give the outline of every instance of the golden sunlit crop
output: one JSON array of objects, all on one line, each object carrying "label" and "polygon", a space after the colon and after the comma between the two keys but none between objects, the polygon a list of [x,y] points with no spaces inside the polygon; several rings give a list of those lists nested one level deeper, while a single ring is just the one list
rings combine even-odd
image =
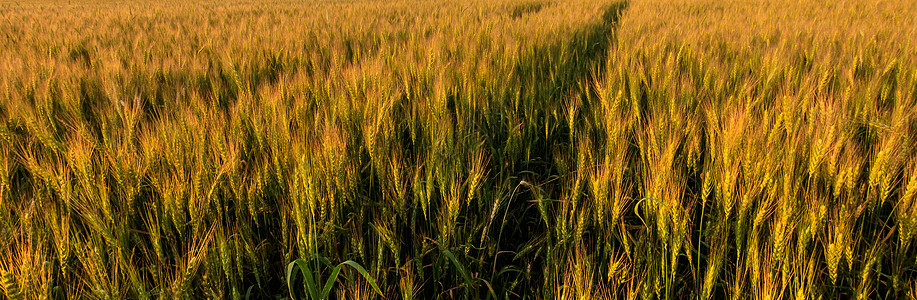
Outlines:
[{"label": "golden sunlit crop", "polygon": [[917,25],[917,2],[881,0],[823,1],[761,0],[488,0],[164,1],[0,0],[0,299],[876,299],[917,297]]}]

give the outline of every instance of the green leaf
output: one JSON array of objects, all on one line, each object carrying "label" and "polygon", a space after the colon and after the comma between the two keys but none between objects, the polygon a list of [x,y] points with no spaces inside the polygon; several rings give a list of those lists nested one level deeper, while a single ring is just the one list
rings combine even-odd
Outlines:
[{"label": "green leaf", "polygon": [[351,260],[347,260],[349,261],[342,262],[338,267],[345,265],[347,265],[357,270],[359,274],[361,274],[368,282],[371,286],[380,296],[384,296],[380,289],[371,275],[359,264]]},{"label": "green leaf", "polygon": [[440,247],[441,251],[446,256],[451,260],[458,270],[466,284],[469,288],[473,287],[473,283],[470,277],[467,273],[464,268],[457,260],[453,254],[447,249],[443,247]]},{"label": "green leaf", "polygon": [[312,299],[320,299],[318,293],[312,270],[308,266],[307,262],[301,259],[298,259],[288,264],[286,278],[291,298],[295,299],[293,292],[292,283],[295,278],[294,268],[298,267],[303,274],[306,287],[306,289]]},{"label": "green leaf", "polygon": [[[451,251],[441,246],[440,249],[446,257],[448,257],[453,263],[455,265],[466,284],[470,289],[474,290],[474,286],[473,283],[475,282],[467,273],[465,269],[458,261]],[[491,297],[497,299],[495,292],[489,282],[483,279],[479,278],[475,278],[475,280],[482,281],[487,287]]]},{"label": "green leaf", "polygon": [[343,265],[344,264],[340,264],[335,267],[334,267],[321,292],[321,299],[327,299],[333,285],[336,281],[341,269]]}]

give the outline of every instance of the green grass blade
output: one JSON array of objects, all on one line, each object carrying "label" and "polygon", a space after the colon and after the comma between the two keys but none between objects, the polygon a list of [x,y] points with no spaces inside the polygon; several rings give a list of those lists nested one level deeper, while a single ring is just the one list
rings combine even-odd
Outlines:
[{"label": "green grass blade", "polygon": [[339,275],[340,271],[344,264],[340,264],[334,267],[321,292],[322,299],[327,299],[330,293],[331,289],[333,285],[337,280],[337,276]]},{"label": "green grass blade", "polygon": [[312,299],[320,299],[318,293],[317,287],[315,281],[313,277],[314,275],[312,271],[308,266],[307,262],[301,259],[298,259],[288,264],[286,275],[287,283],[291,298],[295,299],[293,292],[292,283],[295,278],[294,268],[298,266],[303,275],[307,291]]},{"label": "green grass blade", "polygon": [[376,283],[372,276],[359,264],[351,260],[347,260],[349,261],[345,261],[338,265],[338,267],[345,265],[349,266],[353,268],[358,271],[358,273],[362,275],[367,281],[370,285],[380,296],[384,296],[381,290]]},{"label": "green grass blade", "polygon": [[451,260],[456,267],[466,284],[469,288],[473,288],[473,282],[463,266],[459,263],[453,254],[447,249],[443,247],[440,247],[441,252],[448,258]]}]

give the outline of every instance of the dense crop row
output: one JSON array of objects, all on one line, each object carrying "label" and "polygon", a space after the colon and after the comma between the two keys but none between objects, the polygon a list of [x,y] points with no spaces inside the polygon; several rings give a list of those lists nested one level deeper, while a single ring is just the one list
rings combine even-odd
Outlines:
[{"label": "dense crop row", "polygon": [[0,286],[6,298],[237,298],[310,297],[423,299],[442,298],[751,298],[772,299],[917,297],[917,31],[917,5],[896,1],[803,4],[785,0],[727,1],[694,0],[609,2],[580,0],[420,1],[356,1],[306,3],[194,2],[30,2],[0,5],[0,239]]}]

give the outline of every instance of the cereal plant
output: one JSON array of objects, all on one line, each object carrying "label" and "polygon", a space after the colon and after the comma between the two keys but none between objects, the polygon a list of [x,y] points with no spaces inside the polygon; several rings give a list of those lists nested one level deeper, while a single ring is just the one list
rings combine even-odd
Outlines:
[{"label": "cereal plant", "polygon": [[913,298],[917,293],[917,37],[917,2],[884,0],[832,2],[776,0],[477,0],[459,1],[375,0],[291,2],[242,1],[84,1],[26,0],[0,3],[0,242],[0,299],[198,299],[840,299]]}]

